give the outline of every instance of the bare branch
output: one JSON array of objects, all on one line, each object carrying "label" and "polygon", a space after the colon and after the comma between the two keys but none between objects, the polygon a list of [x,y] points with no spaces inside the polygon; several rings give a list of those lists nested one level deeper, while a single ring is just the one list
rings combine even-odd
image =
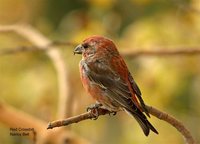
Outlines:
[{"label": "bare branch", "polygon": [[91,119],[95,119],[96,117],[96,113],[98,113],[98,116],[103,115],[110,114],[110,111],[100,108],[94,110],[96,110],[95,112],[93,111],[89,111],[85,113],[72,117],[66,119],[54,121],[49,123],[47,129],[52,129],[56,127],[66,126],[74,123],[77,123],[84,120]]},{"label": "bare branch", "polygon": [[[187,144],[195,144],[194,138],[192,136],[188,129],[179,121],[173,117],[168,114],[150,106],[146,106],[150,114],[168,123],[177,129],[182,135],[185,139]],[[80,122],[84,120],[91,119],[96,117],[92,110],[88,112],[66,119],[54,121],[49,123],[47,129],[52,129],[56,127],[60,127],[69,125],[71,124]],[[110,114],[110,112],[100,108],[96,110],[98,110],[98,114],[99,116],[107,114]]]},{"label": "bare branch", "polygon": [[[70,117],[71,113],[71,105],[72,103],[70,97],[70,90],[68,82],[68,72],[65,64],[61,54],[55,46],[58,45],[70,45],[73,43],[52,42],[45,37],[37,31],[31,27],[26,25],[13,25],[9,26],[0,26],[0,32],[4,32],[13,31],[17,33],[27,39],[35,45],[31,47],[19,47],[15,49],[11,50],[6,50],[1,52],[0,55],[10,54],[25,51],[32,51],[45,50],[48,55],[52,61],[58,74],[59,90],[58,118]],[[1,110],[0,120],[4,123],[11,126],[17,126],[16,120],[20,121],[20,123],[24,120],[25,127],[31,124],[32,126],[33,121],[36,123],[34,126],[39,133],[42,130],[38,130],[45,127],[44,122],[40,121],[29,116],[25,114],[18,112],[11,108],[3,107],[0,104],[0,112]],[[200,48],[192,48],[188,49],[182,48],[184,49],[173,49],[175,50],[165,49],[153,51],[134,51],[122,52],[122,56],[123,55],[127,57],[148,56],[165,56],[188,55],[200,55]],[[158,118],[167,122],[177,129],[181,133],[185,139],[187,144],[194,144],[195,142],[191,134],[184,125],[173,117],[152,107],[147,106],[147,108],[151,114]],[[77,123],[84,120],[89,119],[96,118],[95,114],[91,111],[77,116],[68,118],[69,119],[60,120],[49,123],[48,128],[49,130],[55,127],[59,127],[72,124],[73,123]],[[110,112],[104,109],[97,109],[98,115],[110,114]],[[8,117],[16,117],[14,122],[11,118],[9,121]],[[27,117],[29,119],[33,119],[30,121],[22,118]],[[22,116],[21,120],[18,115]]]},{"label": "bare branch", "polygon": [[[200,46],[198,47],[178,47],[173,49],[165,48],[163,47],[156,50],[138,50],[132,51],[128,50],[126,51],[122,51],[120,52],[123,56],[132,58],[144,56],[158,56],[156,57],[163,56],[178,56],[182,55],[183,56],[187,56],[200,55]],[[70,42],[61,42],[55,41],[53,42],[52,42],[45,47],[45,49],[37,46],[24,46],[13,48],[1,49],[0,54],[0,56],[3,55],[13,54],[23,52],[43,51],[44,50],[55,49],[55,48],[59,49],[62,47],[55,47],[58,46],[67,46],[74,47],[78,44]],[[1,28],[0,31],[1,33]]]},{"label": "bare branch", "polygon": [[[44,122],[33,117],[20,111],[19,111],[12,107],[8,105],[4,104],[0,102],[0,114],[1,112],[0,118],[0,122],[6,125],[10,128],[29,128],[33,129],[34,132],[30,132],[28,136],[29,136],[29,139],[33,140],[35,143],[35,139],[39,140],[42,135],[44,126],[45,126],[45,122]],[[12,132],[11,130],[10,132]]]},{"label": "bare branch", "polygon": [[[44,48],[46,49],[42,48],[41,48],[37,46],[23,46],[12,48],[7,48],[1,49],[0,54],[0,56],[14,54],[24,52],[39,52],[43,51],[44,52],[50,49],[56,48],[59,49],[63,47],[55,47],[58,46],[70,46],[75,47],[76,45],[75,43],[67,42],[63,42],[55,41],[51,43]],[[1,29],[0,31],[1,33]]]},{"label": "bare branch", "polygon": [[[68,72],[60,51],[55,47],[53,43],[37,31],[31,27],[27,25],[21,25],[1,26],[0,24],[0,32],[14,32],[18,34],[32,42],[34,46],[28,47],[19,47],[13,50],[7,50],[0,54],[10,54],[19,52],[24,51],[39,51],[44,50],[52,61],[58,75],[59,91],[58,117],[61,118],[65,117],[70,116],[71,108],[72,103],[70,97],[70,90],[68,82]],[[46,131],[46,122],[43,121],[36,118],[5,104],[0,103],[0,122],[4,124],[9,127],[19,128],[17,127],[26,128],[34,128],[33,135],[29,135],[37,144],[48,143],[60,143],[81,144],[88,144],[89,142],[81,138],[68,130],[64,129],[60,129],[55,131]],[[58,44],[61,45],[61,43]]]},{"label": "bare branch", "polygon": [[[46,128],[45,129],[47,123],[45,121],[41,120],[38,119],[34,117],[11,106],[7,104],[0,102],[0,122],[8,127],[8,129],[12,128],[15,129],[24,128],[31,129],[31,131],[25,131],[29,133],[27,136],[29,137],[25,137],[23,138],[28,138],[36,144],[53,143],[64,143],[65,141],[69,141],[70,144],[86,144],[90,143],[88,142],[79,136],[70,131],[68,131],[64,129],[58,129],[54,131],[47,131]],[[12,130],[9,131],[7,131],[12,133]]]},{"label": "bare branch", "polygon": [[195,55],[200,55],[200,46],[199,48],[197,47],[192,47],[190,48],[183,48],[167,49],[163,48],[158,50],[144,50],[138,51],[140,50],[134,51],[126,51],[122,52],[122,54],[123,56],[132,58],[142,56],[178,56],[182,55],[186,56]]},{"label": "bare branch", "polygon": [[[53,46],[53,43],[39,32],[32,27],[28,25],[17,25],[1,26],[0,24],[0,32],[8,32],[12,31],[20,35],[28,40],[34,44],[34,47],[29,48],[21,47],[12,51],[10,50],[6,51],[0,54],[10,54],[15,52],[24,51],[44,50],[48,49],[46,52],[49,57],[52,61],[58,75],[59,98],[58,111],[58,118],[65,118],[70,116],[71,114],[71,103],[72,105],[70,94],[71,96],[70,86],[68,78],[68,74],[67,67],[65,63],[64,59],[61,54],[57,47]],[[62,43],[58,43],[56,44],[60,44]],[[49,49],[47,48],[52,47]]]},{"label": "bare branch", "polygon": [[164,112],[162,112],[159,110],[151,106],[148,106],[146,105],[147,108],[151,115],[152,115],[164,121],[165,121],[170,124],[174,127],[181,133],[185,140],[187,144],[195,144],[195,141],[190,132],[183,124],[183,123],[178,120],[172,116],[171,116],[168,114]]},{"label": "bare branch", "polygon": [[0,54],[0,56],[14,54],[24,52],[30,52],[37,51],[41,50],[34,46],[28,47],[22,46],[20,47],[11,48],[1,49]]}]

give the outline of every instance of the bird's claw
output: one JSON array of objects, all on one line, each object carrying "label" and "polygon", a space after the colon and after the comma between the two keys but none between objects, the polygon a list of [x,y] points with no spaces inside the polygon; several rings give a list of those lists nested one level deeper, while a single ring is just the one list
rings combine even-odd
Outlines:
[{"label": "bird's claw", "polygon": [[109,116],[115,116],[117,113],[118,112],[112,111],[109,113]]},{"label": "bird's claw", "polygon": [[96,117],[96,115],[93,115],[94,117],[90,119],[95,120],[99,119],[98,118],[98,113]]},{"label": "bird's claw", "polygon": [[95,103],[97,104],[93,104],[89,106],[88,106],[86,110],[88,111],[86,112],[90,111],[92,113],[93,117],[94,118],[90,118],[93,120],[97,120],[99,115],[98,110],[102,105],[103,104]]},{"label": "bird's claw", "polygon": [[93,104],[87,107],[86,111],[89,112],[87,111],[92,111],[93,109],[97,109],[101,107],[102,105],[103,104],[96,103],[94,104]]}]

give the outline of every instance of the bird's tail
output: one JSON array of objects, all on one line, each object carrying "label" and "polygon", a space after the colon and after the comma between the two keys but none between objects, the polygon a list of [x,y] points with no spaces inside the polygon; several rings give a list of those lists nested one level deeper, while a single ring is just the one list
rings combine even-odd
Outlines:
[{"label": "bird's tail", "polygon": [[145,115],[138,109],[135,110],[137,111],[133,111],[125,110],[132,115],[136,120],[139,124],[143,131],[146,136],[148,136],[150,131],[150,130],[157,134],[158,134],[158,132],[153,126],[147,119]]}]

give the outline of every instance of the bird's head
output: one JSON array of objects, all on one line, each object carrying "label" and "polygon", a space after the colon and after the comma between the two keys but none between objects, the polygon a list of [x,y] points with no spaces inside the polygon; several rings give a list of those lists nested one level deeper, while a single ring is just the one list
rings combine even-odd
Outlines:
[{"label": "bird's head", "polygon": [[86,58],[96,56],[100,57],[103,56],[111,56],[115,54],[119,54],[119,53],[115,45],[110,39],[100,36],[92,36],[85,39],[85,40],[74,49],[74,54],[82,54],[83,58]]}]

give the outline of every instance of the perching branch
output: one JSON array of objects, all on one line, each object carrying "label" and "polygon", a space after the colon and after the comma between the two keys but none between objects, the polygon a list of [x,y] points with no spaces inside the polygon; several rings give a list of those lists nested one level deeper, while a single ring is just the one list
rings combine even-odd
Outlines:
[{"label": "perching branch", "polygon": [[54,121],[49,123],[47,129],[52,129],[56,127],[66,126],[74,123],[77,123],[84,120],[90,119],[94,119],[96,118],[96,114],[98,114],[98,116],[103,115],[109,114],[111,113],[107,110],[100,108],[90,111],[87,112],[76,116],[61,120]]},{"label": "perching branch", "polygon": [[146,104],[146,107],[151,115],[152,115],[170,124],[174,127],[181,133],[185,140],[187,144],[195,144],[195,141],[190,132],[183,124],[183,123],[178,120],[172,116],[155,108],[151,106],[147,106]]},{"label": "perching branch", "polygon": [[[150,114],[168,123],[177,129],[182,135],[184,137],[187,144],[195,144],[194,138],[192,136],[188,129],[179,121],[173,117],[166,113],[159,110],[155,108],[150,106],[146,106]],[[95,114],[94,111],[90,111],[73,117],[66,119],[54,121],[49,123],[47,129],[52,129],[56,127],[60,127],[69,125],[71,124],[80,122],[84,120],[96,118],[96,114],[97,112],[99,116],[107,114],[110,114],[110,112],[104,109],[98,108],[100,109],[96,109]]]},{"label": "perching branch", "polygon": [[[32,51],[41,51],[45,50],[45,51],[52,61],[58,74],[59,90],[59,105],[58,103],[59,109],[59,118],[62,118],[70,116],[71,108],[70,91],[68,82],[67,71],[66,66],[62,57],[56,45],[63,45],[60,43],[52,42],[42,35],[37,31],[31,27],[26,25],[14,25],[10,26],[0,26],[0,32],[4,32],[13,31],[17,33],[27,39],[35,45],[31,47],[19,47],[15,49],[7,49],[4,51],[0,51],[0,55],[11,54],[19,52]],[[147,56],[168,56],[185,55],[189,56],[190,55],[200,55],[200,48],[196,47],[188,48],[188,49],[184,48],[174,49],[175,50],[166,49],[151,51],[135,51],[121,52],[124,56],[128,57]],[[182,123],[177,120],[171,116],[152,107],[147,106],[147,108],[151,114],[158,118],[167,122],[177,129],[181,133],[185,139],[187,144],[194,144],[195,142],[192,136]],[[52,129],[52,128],[61,126],[68,125],[79,122],[83,120],[95,118],[97,116],[91,111],[77,116],[68,118],[69,119],[55,121],[49,124],[48,129]],[[109,111],[102,109],[98,109],[98,115],[102,115],[109,114]],[[0,117],[0,120],[4,119],[6,117]],[[71,43],[66,43],[66,45],[71,45]],[[65,43],[62,44],[65,45]],[[13,123],[15,122],[10,122]]]}]

